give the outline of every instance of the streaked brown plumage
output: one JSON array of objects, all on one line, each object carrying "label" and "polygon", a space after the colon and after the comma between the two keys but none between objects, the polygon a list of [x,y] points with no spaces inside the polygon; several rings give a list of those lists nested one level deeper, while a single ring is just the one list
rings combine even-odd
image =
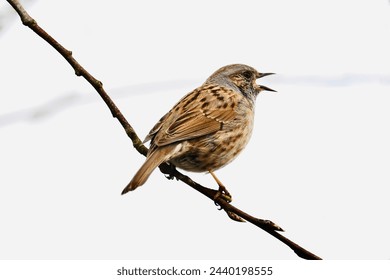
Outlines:
[{"label": "streaked brown plumage", "polygon": [[[221,68],[211,75],[203,85],[186,95],[151,129],[144,142],[151,141],[150,148],[146,160],[122,193],[122,195],[144,184],[154,169],[164,162],[168,162],[181,169],[194,172],[210,172],[216,178],[212,172],[228,164],[239,154],[249,141],[252,132],[254,117],[255,99],[259,92],[263,90],[273,91],[272,89],[256,84],[257,79],[273,73],[259,73],[252,67],[240,64],[233,64]],[[222,190],[227,193],[222,184],[216,179]]]}]

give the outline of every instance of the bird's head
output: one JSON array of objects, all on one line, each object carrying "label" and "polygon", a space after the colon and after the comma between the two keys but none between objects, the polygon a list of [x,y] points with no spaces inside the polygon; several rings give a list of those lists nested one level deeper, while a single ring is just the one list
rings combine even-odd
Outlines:
[{"label": "bird's head", "polygon": [[223,86],[232,88],[236,90],[238,89],[241,93],[248,97],[255,97],[262,91],[271,91],[275,92],[276,91],[263,85],[259,85],[255,82],[258,79],[275,73],[260,73],[255,69],[249,66],[241,64],[233,64],[222,67],[215,72],[207,79],[206,84],[211,83],[215,83]]}]

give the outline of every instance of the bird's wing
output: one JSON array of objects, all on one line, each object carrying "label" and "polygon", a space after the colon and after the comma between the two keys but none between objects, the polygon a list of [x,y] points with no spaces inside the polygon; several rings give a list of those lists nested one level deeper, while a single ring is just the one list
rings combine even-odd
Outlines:
[{"label": "bird's wing", "polygon": [[179,141],[191,139],[213,133],[221,129],[222,125],[235,119],[236,115],[237,96],[233,90],[219,86],[214,85],[198,88],[179,101],[155,126],[148,135],[146,139],[153,139],[153,144],[157,146],[164,146]]},{"label": "bird's wing", "polygon": [[169,112],[164,115],[154,126],[149,132],[147,136],[145,138],[143,142],[144,143],[145,143],[152,139],[155,135],[160,129],[164,121],[171,112],[170,110]]}]

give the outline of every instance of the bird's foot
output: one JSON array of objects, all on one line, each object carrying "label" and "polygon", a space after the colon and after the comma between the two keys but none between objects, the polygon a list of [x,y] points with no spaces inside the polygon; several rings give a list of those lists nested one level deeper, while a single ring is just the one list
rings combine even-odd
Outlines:
[{"label": "bird's foot", "polygon": [[168,180],[172,180],[176,177],[173,175],[172,174],[176,171],[176,167],[172,164],[167,162],[162,164],[159,167],[161,171],[165,176]]},{"label": "bird's foot", "polygon": [[217,183],[219,187],[218,191],[214,197],[214,201],[218,200],[217,199],[217,198],[222,197],[225,201],[229,203],[232,202],[232,197],[228,190],[227,189],[222,183],[216,176],[212,171],[209,171],[209,172]]},{"label": "bird's foot", "polygon": [[227,192],[226,187],[224,190],[220,188],[219,189],[214,196],[213,199],[216,205],[218,205],[217,200],[220,198],[229,203],[233,202],[232,201],[232,197],[228,191]]}]

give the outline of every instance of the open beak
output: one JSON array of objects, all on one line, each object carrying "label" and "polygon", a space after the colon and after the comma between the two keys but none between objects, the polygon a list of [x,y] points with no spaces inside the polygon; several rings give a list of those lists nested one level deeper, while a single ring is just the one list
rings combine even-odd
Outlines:
[{"label": "open beak", "polygon": [[[258,88],[261,90],[267,91],[278,92],[272,89],[262,85],[258,85]],[[263,77],[275,74],[276,73],[258,73],[257,77],[258,79]]]}]

